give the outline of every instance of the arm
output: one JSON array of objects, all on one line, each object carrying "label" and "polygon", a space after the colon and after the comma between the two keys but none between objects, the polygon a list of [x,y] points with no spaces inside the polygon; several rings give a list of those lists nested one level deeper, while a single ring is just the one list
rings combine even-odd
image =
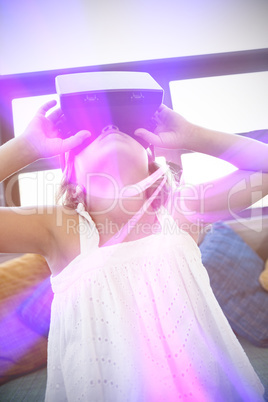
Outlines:
[{"label": "arm", "polygon": [[226,160],[239,169],[228,176],[212,182],[194,186],[185,185],[178,189],[175,202],[177,211],[192,222],[211,222],[221,219],[233,218],[236,212],[249,206],[267,194],[268,190],[268,145],[246,137],[214,131],[191,124],[181,116],[163,105],[155,116],[157,127],[154,134],[141,128],[134,133],[143,137],[157,147],[167,149],[185,149],[200,152]]},{"label": "arm", "polygon": [[9,141],[0,147],[0,182],[29,164],[35,160],[29,149],[28,145],[22,137],[18,137]]},{"label": "arm", "polygon": [[[51,107],[55,106],[55,102],[51,101],[40,108],[36,115],[22,135],[11,140],[5,144],[0,149],[0,179],[1,181],[22,168],[38,159],[57,155],[81,144],[88,137],[89,133],[85,131],[81,132],[74,136],[64,140],[57,137],[57,130],[55,124],[62,112],[57,111],[46,116]],[[0,208],[0,252],[30,252],[39,253],[45,255],[49,247],[52,237],[50,225],[55,219],[55,215],[44,210],[40,211],[36,208]]]},{"label": "arm", "polygon": [[162,105],[155,116],[157,127],[154,134],[144,129],[140,129],[136,130],[135,134],[142,137],[159,148],[163,148],[166,150],[188,150],[203,153],[220,158],[231,163],[239,169],[255,171],[262,171],[268,174],[268,160],[267,156],[268,148],[268,144],[263,143],[253,139],[234,134],[230,134],[209,129],[198,126],[189,122],[177,113],[163,105]]},{"label": "arm", "polygon": [[220,158],[232,164],[241,170],[254,171],[260,171],[268,173],[268,145],[253,139],[247,137],[215,131],[207,129],[194,125],[190,125],[188,133],[187,146],[190,150],[203,153]]}]

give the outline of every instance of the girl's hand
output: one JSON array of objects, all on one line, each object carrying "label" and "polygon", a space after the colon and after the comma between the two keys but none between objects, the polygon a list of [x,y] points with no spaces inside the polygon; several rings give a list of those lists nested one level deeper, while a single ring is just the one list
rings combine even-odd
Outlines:
[{"label": "girl's hand", "polygon": [[67,152],[83,143],[90,135],[89,131],[83,130],[78,132],[77,134],[66,139],[59,138],[59,131],[57,128],[57,124],[63,115],[62,111],[58,109],[47,116],[46,115],[49,110],[56,105],[56,101],[50,101],[43,105],[38,111],[35,116],[21,136],[28,144],[30,149],[33,154],[33,158],[36,159],[51,157]]},{"label": "girl's hand", "polygon": [[142,128],[140,128],[135,131],[135,135],[141,137],[149,143],[159,148],[176,149],[182,149],[186,148],[187,138],[187,133],[192,125],[189,122],[177,113],[162,104],[156,113],[155,112],[154,119],[157,125],[154,133]]}]

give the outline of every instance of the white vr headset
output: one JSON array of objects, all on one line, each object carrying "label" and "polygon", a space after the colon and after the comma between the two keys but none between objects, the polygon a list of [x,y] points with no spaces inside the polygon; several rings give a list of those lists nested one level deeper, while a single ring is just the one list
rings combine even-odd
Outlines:
[{"label": "white vr headset", "polygon": [[[93,141],[102,131],[106,126],[113,125],[117,127],[121,131],[135,138],[134,131],[138,128],[145,128],[151,131],[155,128],[152,117],[163,101],[163,96],[164,92],[160,85],[147,73],[141,72],[117,71],[103,71],[99,72],[78,73],[62,75],[57,76],[55,82],[60,101],[60,106],[65,116],[68,129],[62,130],[61,136],[65,138],[83,129],[91,131],[91,141]],[[138,137],[136,138],[146,149],[150,145]]]}]

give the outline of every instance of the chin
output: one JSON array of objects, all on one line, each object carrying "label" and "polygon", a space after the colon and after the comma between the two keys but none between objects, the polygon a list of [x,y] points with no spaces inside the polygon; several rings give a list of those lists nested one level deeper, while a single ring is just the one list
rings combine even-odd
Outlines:
[{"label": "chin", "polygon": [[[116,179],[120,177],[124,177],[124,181],[127,181],[128,175],[133,183],[137,182],[148,174],[148,154],[144,147],[134,139],[126,134],[112,133],[102,138],[99,137],[79,154],[75,158],[75,166],[76,176],[78,181],[82,174],[85,178],[85,173],[102,174],[110,175]],[[136,181],[133,179],[137,177]]]}]

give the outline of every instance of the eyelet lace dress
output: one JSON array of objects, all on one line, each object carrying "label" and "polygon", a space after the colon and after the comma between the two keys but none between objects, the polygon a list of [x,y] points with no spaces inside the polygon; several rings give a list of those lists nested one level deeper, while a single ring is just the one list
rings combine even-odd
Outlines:
[{"label": "eyelet lace dress", "polygon": [[162,229],[160,233],[153,234],[135,241],[124,242],[105,247],[99,247],[99,234],[93,221],[80,203],[79,207],[81,253],[59,274],[51,279],[54,296],[52,308],[48,348],[48,373],[46,401],[153,402],[197,401],[202,402],[262,401],[263,388],[245,353],[234,335],[211,290],[207,273],[202,264],[199,249],[189,234],[179,229],[171,217],[163,209],[160,218]]}]

